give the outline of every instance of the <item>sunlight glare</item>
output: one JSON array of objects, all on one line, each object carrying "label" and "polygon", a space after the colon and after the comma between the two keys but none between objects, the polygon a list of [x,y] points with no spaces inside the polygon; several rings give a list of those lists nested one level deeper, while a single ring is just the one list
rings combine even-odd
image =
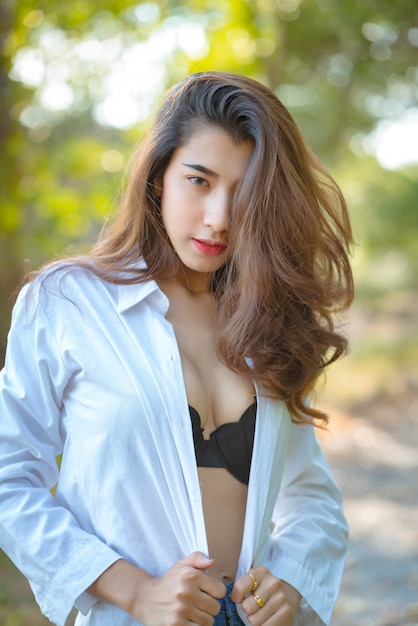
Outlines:
[{"label": "sunlight glare", "polygon": [[409,164],[418,164],[418,108],[407,113],[404,117],[397,121],[384,120],[379,123],[371,138],[379,162],[387,169],[396,169]]},{"label": "sunlight glare", "polygon": [[146,24],[151,23],[157,21],[160,15],[160,7],[156,3],[152,2],[143,2],[135,7],[132,12],[137,22],[141,24]]},{"label": "sunlight glare", "polygon": [[201,26],[196,24],[188,24],[178,29],[178,43],[180,47],[189,57],[198,58],[206,53],[208,49],[207,39]]},{"label": "sunlight glare", "polygon": [[156,63],[151,54],[147,44],[141,43],[126,49],[118,60],[111,64],[109,72],[104,81],[103,88],[103,97],[94,108],[94,116],[100,124],[121,129],[126,129],[131,127],[148,116],[152,105],[162,85],[165,75],[162,63]]},{"label": "sunlight glare", "polygon": [[13,65],[9,75],[11,79],[21,82],[29,86],[36,87],[41,84],[45,76],[45,68],[44,57],[40,50],[29,48],[21,48],[13,58]]},{"label": "sunlight glare", "polygon": [[69,108],[73,104],[74,98],[74,93],[72,88],[67,83],[55,81],[57,82],[49,82],[42,90],[40,96],[40,102],[45,108],[51,111],[63,111]]},{"label": "sunlight glare", "polygon": [[106,98],[103,102],[97,104],[94,108],[94,115],[96,119],[101,125],[114,127],[123,130],[132,127],[141,117],[145,117],[148,110],[142,103],[137,103],[133,97],[126,94],[116,94]]}]

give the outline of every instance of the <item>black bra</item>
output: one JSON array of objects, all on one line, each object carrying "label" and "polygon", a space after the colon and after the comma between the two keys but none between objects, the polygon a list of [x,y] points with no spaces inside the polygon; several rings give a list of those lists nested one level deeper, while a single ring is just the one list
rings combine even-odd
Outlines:
[{"label": "black bra", "polygon": [[257,405],[255,400],[244,412],[238,422],[225,423],[214,430],[210,435],[210,439],[204,439],[199,414],[193,407],[189,406],[190,415],[192,424],[194,442],[197,465],[201,467],[224,467],[232,476],[248,486],[254,438]]}]

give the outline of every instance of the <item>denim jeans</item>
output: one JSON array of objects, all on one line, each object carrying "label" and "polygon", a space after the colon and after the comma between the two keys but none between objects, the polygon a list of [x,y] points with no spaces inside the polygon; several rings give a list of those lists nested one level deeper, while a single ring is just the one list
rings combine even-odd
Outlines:
[{"label": "denim jeans", "polygon": [[237,613],[235,604],[230,598],[230,592],[232,591],[233,583],[231,583],[227,586],[227,590],[225,596],[220,600],[221,608],[219,613],[215,617],[214,626],[245,626]]}]

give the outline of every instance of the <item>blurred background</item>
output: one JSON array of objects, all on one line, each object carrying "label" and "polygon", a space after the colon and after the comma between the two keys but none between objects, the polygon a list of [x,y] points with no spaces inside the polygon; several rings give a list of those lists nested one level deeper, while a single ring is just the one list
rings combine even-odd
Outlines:
[{"label": "blurred background", "polygon": [[[307,140],[343,188],[350,209],[356,240],[353,258],[357,288],[356,302],[343,322],[352,344],[350,355],[332,368],[318,393],[318,403],[330,411],[330,430],[320,435],[333,470],[342,488],[351,531],[350,548],[340,597],[332,626],[417,626],[418,613],[418,319],[418,7],[413,0],[160,0],[149,2],[126,0],[19,1],[1,0],[0,11],[0,363],[3,359],[14,295],[24,272],[61,253],[86,249],[116,205],[123,186],[130,153],[146,129],[156,101],[168,86],[189,72],[211,69],[243,73],[269,85],[291,110]],[[47,624],[33,602],[28,585],[4,554],[0,554],[0,623],[9,626],[39,626]]]}]

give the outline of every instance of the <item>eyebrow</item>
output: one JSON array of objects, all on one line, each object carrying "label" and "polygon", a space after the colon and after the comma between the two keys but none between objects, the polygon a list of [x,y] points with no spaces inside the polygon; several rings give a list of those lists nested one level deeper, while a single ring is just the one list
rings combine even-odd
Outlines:
[{"label": "eyebrow", "polygon": [[210,176],[214,177],[218,177],[218,174],[217,174],[211,170],[201,165],[197,164],[182,163],[184,166],[195,170]]}]

